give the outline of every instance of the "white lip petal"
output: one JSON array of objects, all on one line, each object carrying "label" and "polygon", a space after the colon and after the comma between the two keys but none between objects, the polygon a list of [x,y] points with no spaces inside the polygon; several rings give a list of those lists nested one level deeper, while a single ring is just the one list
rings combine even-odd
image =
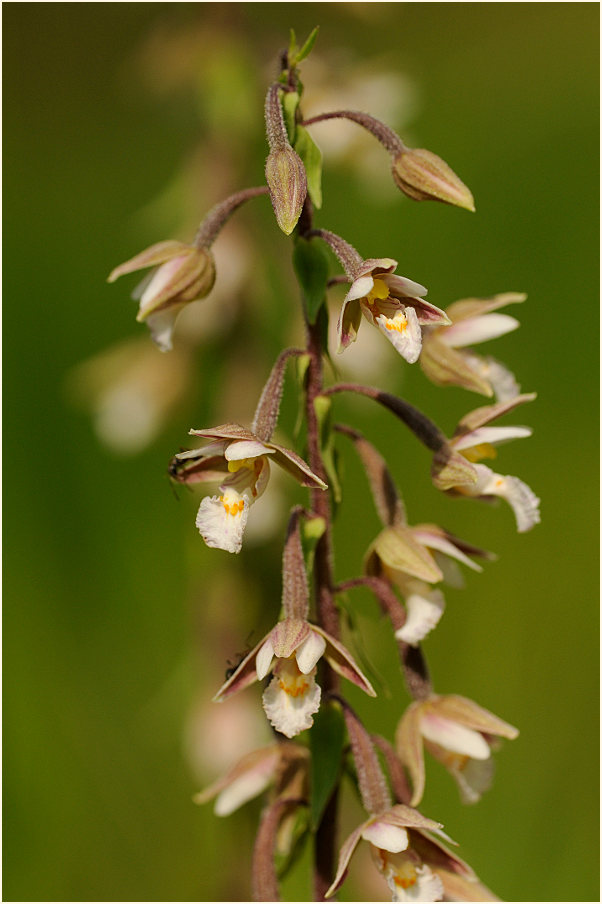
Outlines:
[{"label": "white lip petal", "polygon": [[441,340],[446,344],[454,348],[468,346],[499,337],[516,329],[520,326],[519,320],[504,314],[491,313],[458,321],[441,332]]},{"label": "white lip petal", "polygon": [[515,476],[497,474],[485,466],[477,464],[475,465],[478,475],[477,483],[471,489],[470,495],[489,495],[498,496],[506,500],[512,508],[516,519],[518,532],[526,532],[540,522],[540,515],[539,508],[540,500],[528,485]]},{"label": "white lip petal", "polygon": [[221,496],[205,497],[201,502],[197,515],[195,523],[205,542],[209,547],[222,549],[229,552],[238,553],[242,546],[242,540],[248,516],[249,504],[249,498],[246,494],[242,497],[234,490],[230,488]]},{"label": "white lip petal", "polygon": [[275,674],[263,695],[263,706],[270,723],[280,732],[290,738],[294,737],[302,731],[311,727],[313,723],[313,715],[318,711],[321,697],[321,688],[316,684],[313,676],[305,676],[302,684],[297,684],[293,694],[287,682],[288,674]]},{"label": "white lip petal", "polygon": [[317,632],[311,631],[309,637],[300,645],[295,654],[299,670],[304,674],[308,674],[314,668],[326,649],[326,641]]},{"label": "white lip petal", "polygon": [[415,363],[420,355],[422,344],[422,332],[414,308],[400,306],[391,317],[381,312],[375,319],[377,326],[403,358],[410,363]]},{"label": "white lip petal", "polygon": [[442,593],[438,589],[423,593],[411,593],[406,598],[407,618],[405,624],[394,633],[396,638],[412,645],[417,645],[438,623],[443,613],[445,606],[445,600]]},{"label": "white lip petal", "polygon": [[490,749],[482,734],[438,715],[431,711],[423,714],[420,724],[420,731],[423,737],[450,751],[476,759],[484,760],[490,757]]}]

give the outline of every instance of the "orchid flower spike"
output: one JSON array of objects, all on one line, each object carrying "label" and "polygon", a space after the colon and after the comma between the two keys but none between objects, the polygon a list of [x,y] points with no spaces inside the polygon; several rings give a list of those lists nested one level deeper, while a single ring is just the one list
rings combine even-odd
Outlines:
[{"label": "orchid flower spike", "polygon": [[476,354],[469,346],[499,337],[518,328],[520,324],[514,317],[493,312],[506,305],[524,302],[527,295],[510,292],[496,295],[487,299],[470,298],[455,302],[446,309],[452,325],[442,325],[424,330],[420,365],[427,377],[435,384],[441,386],[455,385],[503,401],[513,398],[519,394],[520,388],[513,375],[503,364],[491,357]]},{"label": "orchid flower spike", "polygon": [[468,699],[455,695],[439,696],[434,694],[428,699],[410,704],[399,724],[396,733],[396,746],[399,757],[407,768],[413,783],[412,805],[416,806],[423,797],[425,782],[423,743],[435,758],[441,762],[457,782],[462,800],[466,803],[476,802],[491,783],[493,772],[492,752],[495,737],[514,739],[518,736],[518,730]]}]

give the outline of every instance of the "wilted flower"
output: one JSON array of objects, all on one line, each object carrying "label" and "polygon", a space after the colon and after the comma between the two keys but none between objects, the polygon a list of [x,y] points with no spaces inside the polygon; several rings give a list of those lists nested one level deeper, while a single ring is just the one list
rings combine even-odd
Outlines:
[{"label": "wilted flower", "polygon": [[365,260],[357,270],[350,288],[343,302],[338,324],[339,352],[343,351],[357,336],[362,314],[387,337],[394,347],[411,364],[418,359],[421,350],[423,325],[446,324],[450,322],[445,312],[426,301],[423,296],[428,292],[423,286],[408,279],[393,274],[398,262],[388,258]]},{"label": "wilted flower", "polygon": [[107,279],[111,283],[121,276],[148,267],[157,267],[140,285],[133,296],[140,299],[137,320],[148,324],[153,339],[163,352],[172,348],[171,338],[177,315],[186,304],[204,298],[211,290],[215,280],[215,266],[213,256],[209,250],[177,241],[166,241],[154,245],[114,269]]},{"label": "wilted flower", "polygon": [[270,459],[282,467],[303,486],[324,489],[326,485],[295,452],[270,441],[262,442],[255,433],[237,424],[228,424],[204,430],[190,430],[191,434],[215,440],[204,447],[176,454],[170,466],[170,476],[178,482],[191,484],[199,482],[220,481],[220,495],[204,497],[197,513],[196,525],[208,546],[236,553],[240,551],[250,506],[264,491],[269,478]]},{"label": "wilted flower", "polygon": [[509,304],[520,303],[526,299],[526,295],[519,293],[502,293],[487,299],[470,298],[452,303],[446,310],[452,324],[425,329],[423,339],[423,349],[419,363],[427,377],[434,383],[441,386],[454,385],[491,397],[495,395],[502,402],[519,395],[520,389],[513,375],[503,364],[491,357],[475,354],[468,346],[499,337],[518,328],[520,324],[514,317],[493,312]]},{"label": "wilted flower", "polygon": [[529,437],[532,431],[527,426],[489,427],[485,425],[521,404],[533,400],[536,394],[524,394],[507,401],[477,409],[464,417],[460,422],[449,445],[472,463],[477,475],[475,484],[453,487],[452,492],[487,500],[500,497],[509,503],[515,513],[518,532],[528,531],[540,521],[539,506],[540,500],[527,485],[515,476],[498,474],[479,462],[482,458],[491,459],[497,456],[496,446],[515,438]]},{"label": "wilted flower", "polygon": [[398,755],[409,771],[413,786],[412,806],[418,805],[423,796],[425,781],[423,742],[432,755],[441,762],[457,781],[462,799],[466,803],[476,802],[490,785],[493,771],[491,756],[494,738],[498,736],[513,739],[518,736],[518,730],[468,699],[455,695],[438,696],[433,695],[427,699],[410,704],[398,726],[396,734],[396,744]]},{"label": "wilted flower", "polygon": [[375,696],[374,690],[344,646],[321,628],[310,624],[302,617],[287,617],[276,625],[243,660],[234,673],[219,690],[214,699],[219,703],[256,681],[262,681],[271,671],[274,677],[263,694],[263,705],[269,720],[276,729],[290,738],[313,725],[313,715],[319,710],[321,691],[315,680],[316,668],[319,659],[323,656],[334,670],[354,683],[371,696]]}]

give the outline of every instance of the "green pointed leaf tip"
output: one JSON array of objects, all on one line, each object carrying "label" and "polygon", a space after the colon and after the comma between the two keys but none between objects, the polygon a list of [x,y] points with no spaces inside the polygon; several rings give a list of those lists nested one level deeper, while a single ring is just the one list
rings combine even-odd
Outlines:
[{"label": "green pointed leaf tip", "polygon": [[285,92],[281,97],[285,124],[289,141],[293,147],[296,139],[296,113],[299,103],[300,97],[297,92]]},{"label": "green pointed leaf tip", "polygon": [[320,210],[322,203],[322,191],[321,187],[322,169],[322,153],[307,130],[303,126],[297,125],[295,133],[295,140],[294,147],[301,158],[304,164],[306,170],[309,195],[315,207]]},{"label": "green pointed leaf tip", "polygon": [[313,48],[319,31],[319,26],[316,26],[312,31],[303,45],[296,55],[295,63],[300,62],[308,56]]},{"label": "green pointed leaf tip", "polygon": [[313,725],[310,732],[311,764],[310,770],[311,780],[311,827],[315,831],[318,827],[325,808],[339,778],[343,751],[345,742],[345,729],[343,716],[337,705],[323,705],[315,716]]},{"label": "green pointed leaf tip", "polygon": [[311,325],[315,323],[320,309],[325,299],[329,268],[327,256],[321,246],[317,241],[300,238],[296,242],[293,254],[293,265],[302,290],[307,317]]}]

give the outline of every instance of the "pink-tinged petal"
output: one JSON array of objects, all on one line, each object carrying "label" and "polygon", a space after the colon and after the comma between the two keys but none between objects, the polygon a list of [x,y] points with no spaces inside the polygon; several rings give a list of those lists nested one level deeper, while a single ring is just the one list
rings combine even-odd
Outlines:
[{"label": "pink-tinged petal", "polygon": [[431,710],[424,708],[420,724],[420,730],[424,738],[429,740],[447,750],[466,756],[482,760],[490,757],[490,748],[486,741],[480,733],[441,716]]},{"label": "pink-tinged petal", "polygon": [[442,881],[445,893],[445,900],[453,902],[489,902],[500,901],[501,899],[494,895],[489,889],[476,879],[471,879],[443,870],[438,870],[438,874]]},{"label": "pink-tinged petal", "polygon": [[232,674],[224,683],[213,698],[213,702],[222,702],[230,696],[242,690],[257,680],[256,663],[256,658],[259,650],[265,643],[269,636],[261,640],[246,656]]},{"label": "pink-tinged petal", "polygon": [[482,427],[460,436],[456,440],[452,440],[454,448],[458,451],[482,444],[498,445],[517,438],[526,438],[532,435],[532,429],[522,426],[509,426],[507,427]]},{"label": "pink-tinged petal", "polygon": [[264,692],[262,699],[264,709],[269,720],[275,729],[290,738],[313,725],[313,715],[318,711],[321,697],[321,689],[315,682],[314,675],[302,675],[294,662],[287,660],[280,660],[274,670],[274,677]]},{"label": "pink-tinged petal", "polygon": [[325,894],[325,898],[329,898],[339,889],[343,882],[346,874],[351,857],[362,836],[364,826],[360,826],[353,831],[343,843],[340,849],[337,870],[334,880],[332,884]]},{"label": "pink-tinged petal", "polygon": [[193,429],[189,430],[189,434],[214,439],[233,440],[244,440],[257,441],[258,439],[249,429],[238,424],[230,423],[219,425],[215,427],[203,429]]},{"label": "pink-tinged petal", "polygon": [[473,570],[481,573],[482,567],[467,557],[442,531],[429,530],[427,525],[412,527],[412,532],[414,537],[418,542],[431,549],[434,549],[461,562]]},{"label": "pink-tinged petal", "polygon": [[520,405],[532,401],[537,397],[536,393],[530,393],[517,396],[507,400],[498,402],[492,405],[484,406],[474,410],[461,419],[454,433],[454,441],[460,436],[473,431],[510,412]]},{"label": "pink-tinged petal", "polygon": [[404,714],[397,728],[395,736],[395,745],[398,755],[408,771],[412,782],[413,790],[412,798],[410,802],[412,807],[416,806],[423,797],[425,782],[425,773],[423,743],[420,726],[424,704],[419,702],[413,702],[408,708]]},{"label": "pink-tinged petal", "polygon": [[376,847],[388,851],[397,853],[407,849],[409,842],[408,833],[404,828],[390,824],[384,821],[378,820],[367,823],[364,827],[361,834],[364,839],[368,841]]},{"label": "pink-tinged petal", "polygon": [[312,630],[309,636],[297,649],[295,655],[299,669],[302,673],[307,674],[314,668],[326,649],[326,642],[322,636],[317,632]]},{"label": "pink-tinged petal", "polygon": [[404,300],[405,304],[414,308],[419,324],[426,326],[448,326],[451,322],[446,312],[422,298],[409,298]]},{"label": "pink-tinged petal", "polygon": [[405,599],[407,617],[403,626],[395,632],[395,638],[411,645],[417,646],[436,626],[441,618],[445,607],[445,600],[442,593],[438,590],[429,588],[425,585],[424,593],[412,592]]},{"label": "pink-tinged petal", "polygon": [[194,277],[185,266],[189,258],[187,254],[169,260],[158,268],[152,275],[140,297],[140,303],[137,319],[140,323],[155,309],[162,307],[162,302],[175,297],[181,291],[188,286]]},{"label": "pink-tinged petal", "polygon": [[195,523],[207,546],[224,550],[233,553],[239,553],[242,546],[242,540],[248,516],[250,501],[247,495],[240,496],[235,489],[229,488],[221,496],[205,497],[200,504]]},{"label": "pink-tinged petal", "polygon": [[238,440],[229,444],[225,451],[225,457],[227,461],[236,461],[247,458],[255,458],[262,455],[273,454],[273,450],[257,440]]},{"label": "pink-tinged petal", "polygon": [[256,765],[254,769],[245,772],[227,786],[217,797],[214,808],[215,816],[225,816],[229,815],[245,803],[262,793],[269,785],[273,779],[275,769],[279,759],[278,751],[272,753],[270,757],[264,759]]},{"label": "pink-tinged petal", "polygon": [[311,470],[309,466],[296,453],[291,450],[274,443],[269,443],[270,447],[275,451],[274,460],[285,470],[299,482],[302,486],[315,489],[327,490],[327,484]]},{"label": "pink-tinged petal", "polygon": [[121,276],[144,268],[157,266],[163,264],[176,256],[181,255],[190,251],[190,246],[178,241],[169,240],[155,244],[139,254],[115,268],[108,277],[108,282],[113,282]]},{"label": "pink-tinged petal", "polygon": [[270,634],[257,653],[255,666],[257,679],[258,681],[262,681],[270,671],[274,655],[274,650]]},{"label": "pink-tinged petal", "polygon": [[371,684],[362,672],[349,652],[342,643],[331,636],[317,626],[312,626],[312,631],[322,636],[326,642],[326,647],[324,655],[331,667],[339,674],[359,687],[370,696],[377,696]]},{"label": "pink-tinged petal", "polygon": [[374,286],[374,281],[372,275],[364,275],[354,280],[344,300],[344,304],[367,296]]},{"label": "pink-tinged petal", "polygon": [[455,348],[469,346],[496,338],[506,334],[518,328],[521,324],[515,318],[502,314],[487,314],[487,315],[456,321],[439,335],[441,339],[445,344]]},{"label": "pink-tinged petal", "polygon": [[[203,804],[222,793],[231,786],[238,786],[241,791],[243,786],[237,784],[250,775],[261,777],[265,787],[273,775],[280,756],[279,745],[271,745],[267,747],[253,751],[246,755],[224,774],[209,786],[192,798],[196,804]],[[256,794],[243,795],[244,799],[227,811],[231,812]],[[227,815],[222,810],[216,815]],[[261,787],[256,793],[260,793]],[[250,788],[250,784],[245,787]]]},{"label": "pink-tinged petal", "polygon": [[397,825],[406,828],[423,830],[435,833],[441,836],[453,844],[455,844],[442,830],[441,824],[431,819],[424,816],[418,811],[412,807],[402,804],[396,804],[380,818],[393,825]]},{"label": "pink-tinged petal", "polygon": [[172,339],[176,320],[182,306],[179,306],[148,315],[145,320],[153,341],[162,352],[166,352],[171,350],[173,346]]},{"label": "pink-tinged petal", "polygon": [[367,259],[363,261],[357,272],[358,277],[368,274],[379,276],[385,275],[395,270],[398,264],[396,260],[388,258],[383,258],[379,259]]},{"label": "pink-tinged petal", "polygon": [[409,363],[414,363],[419,359],[422,343],[422,337],[421,330],[416,313],[413,307],[406,307],[403,311],[400,307],[392,316],[388,316],[384,313],[380,313],[375,319],[376,325],[391,343],[399,354]]},{"label": "pink-tinged petal", "polygon": [[[394,297],[409,298],[421,298],[427,295],[428,291],[424,286],[408,278],[393,274],[386,274],[381,277]],[[446,317],[446,322],[450,322]]]},{"label": "pink-tinged petal", "polygon": [[422,829],[410,831],[410,845],[412,850],[416,851],[422,861],[427,862],[435,869],[442,869],[471,878],[476,878],[474,873],[470,866],[442,843],[441,839],[433,837]]},{"label": "pink-tinged petal", "polygon": [[515,727],[499,718],[490,712],[469,699],[459,695],[450,694],[437,697],[432,699],[429,705],[435,707],[437,712],[448,719],[454,720],[471,729],[491,735],[514,739],[518,736],[519,732]]},{"label": "pink-tinged petal", "polygon": [[337,353],[340,354],[351,344],[356,341],[357,336],[361,322],[362,313],[359,301],[356,299],[346,299],[343,303],[337,324],[338,346]]},{"label": "pink-tinged petal", "polygon": [[506,293],[501,293],[489,298],[484,299],[474,298],[463,299],[455,302],[449,306],[448,311],[454,323],[460,320],[484,315],[505,306],[509,304],[525,302],[527,296],[523,293],[519,293],[510,292]]},{"label": "pink-tinged petal", "polygon": [[287,659],[292,656],[299,646],[310,636],[311,630],[309,625],[305,620],[296,618],[287,618],[277,623],[270,635],[270,640],[272,644],[275,655],[280,659]]}]

